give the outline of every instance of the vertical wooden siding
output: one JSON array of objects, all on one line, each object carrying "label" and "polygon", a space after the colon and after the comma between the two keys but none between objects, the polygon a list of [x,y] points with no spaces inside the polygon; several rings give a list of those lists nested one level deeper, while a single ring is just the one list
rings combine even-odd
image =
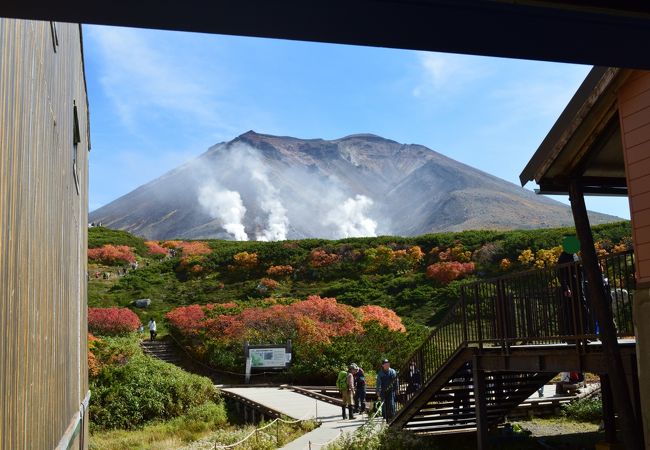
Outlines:
[{"label": "vertical wooden siding", "polygon": [[[0,449],[53,449],[75,416],[87,391],[86,288],[88,121],[80,26],[73,24],[43,22],[0,19]],[[81,138],[78,148],[79,194],[75,186],[73,175],[73,101],[77,106]],[[59,44],[54,43],[54,30]]]},{"label": "vertical wooden siding", "polygon": [[650,283],[650,72],[640,71],[634,71],[618,92],[619,113],[629,198],[635,250],[638,282],[643,283]]}]

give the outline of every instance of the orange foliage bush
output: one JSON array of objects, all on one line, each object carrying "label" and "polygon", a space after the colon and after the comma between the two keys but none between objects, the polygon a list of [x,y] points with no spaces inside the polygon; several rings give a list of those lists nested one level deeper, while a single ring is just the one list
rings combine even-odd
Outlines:
[{"label": "orange foliage bush", "polygon": [[272,291],[278,288],[280,284],[276,281],[272,279],[268,278],[262,278],[259,283],[258,288],[259,289],[265,291]]},{"label": "orange foliage bush", "polygon": [[326,267],[339,261],[339,256],[334,253],[329,253],[322,249],[315,249],[310,252],[310,265],[315,268]]},{"label": "orange foliage bush", "polygon": [[362,322],[367,322],[374,321],[387,328],[393,331],[405,332],[406,330],[401,320],[394,311],[381,307],[373,305],[365,305],[358,308],[358,309],[362,314]]},{"label": "orange foliage bush", "polygon": [[204,255],[210,254],[212,250],[206,242],[198,241],[191,242],[181,242],[178,246],[182,253],[184,257]]},{"label": "orange foliage bush", "polygon": [[134,254],[130,247],[123,245],[115,245],[107,244],[97,248],[88,249],[88,259],[110,265],[121,263],[134,263],[136,259]]},{"label": "orange foliage bush", "polygon": [[147,246],[148,250],[148,254],[155,256],[166,256],[169,254],[169,250],[166,248],[162,246],[157,242],[155,241],[146,241],[145,244]]},{"label": "orange foliage bush", "polygon": [[274,277],[283,277],[288,276],[292,274],[294,270],[291,265],[280,265],[276,266],[272,266],[266,271],[267,275]]},{"label": "orange foliage bush", "polygon": [[101,370],[101,365],[94,353],[95,343],[100,340],[93,335],[94,334],[88,333],[88,371],[90,377],[94,377],[98,376]]},{"label": "orange foliage bush", "polygon": [[169,240],[168,241],[164,241],[161,245],[166,248],[174,249],[179,248],[182,243],[182,241],[176,240]]},{"label": "orange foliage bush", "polygon": [[472,252],[465,249],[462,243],[456,242],[454,246],[449,248],[445,251],[439,252],[438,257],[440,261],[452,261],[461,262],[465,263],[471,261]]},{"label": "orange foliage bush", "polygon": [[427,267],[426,274],[428,278],[435,280],[443,284],[447,284],[452,281],[460,278],[474,272],[475,268],[474,263],[469,262],[465,263],[454,261],[442,261],[444,262],[435,263]]},{"label": "orange foliage bush", "polygon": [[258,257],[256,253],[241,252],[234,255],[233,259],[236,265],[237,266],[244,269],[251,269],[255,268],[258,264]]}]

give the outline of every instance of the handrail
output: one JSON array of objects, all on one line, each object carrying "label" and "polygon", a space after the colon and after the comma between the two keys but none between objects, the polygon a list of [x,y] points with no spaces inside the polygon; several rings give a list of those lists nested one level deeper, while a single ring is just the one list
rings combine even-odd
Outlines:
[{"label": "handrail", "polygon": [[[396,412],[400,411],[430,383],[453,355],[464,347],[472,346],[497,348],[507,353],[512,345],[571,342],[575,344],[578,352],[586,352],[588,340],[597,338],[598,324],[589,305],[586,282],[580,262],[571,262],[550,268],[536,269],[489,279],[464,283],[460,288],[460,297],[417,350],[410,355],[403,367],[401,374],[392,390],[397,393]],[[634,335],[632,322],[631,299],[635,285],[634,272],[634,255],[631,250],[598,258],[603,274],[603,282],[611,298],[611,311],[620,337]],[[411,363],[415,363],[420,375],[418,380],[408,379],[408,371]]]},{"label": "handrail", "polygon": [[[464,301],[461,297],[448,311],[443,319],[436,327],[425,341],[407,360],[401,372],[401,377],[396,380],[397,386],[392,386],[392,390],[396,391],[397,395],[395,405],[397,414],[413,398],[417,396],[426,385],[433,380],[438,372],[454,354],[467,345],[467,336],[465,322]],[[409,367],[413,361],[419,373],[419,380],[403,379],[409,372]]]}]

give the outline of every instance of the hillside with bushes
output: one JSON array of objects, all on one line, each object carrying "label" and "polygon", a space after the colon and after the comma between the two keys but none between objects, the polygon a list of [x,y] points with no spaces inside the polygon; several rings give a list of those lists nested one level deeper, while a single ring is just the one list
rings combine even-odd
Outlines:
[{"label": "hillside with bushes", "polygon": [[[560,243],[565,235],[575,233],[571,228],[512,231],[470,231],[407,237],[354,238],[335,241],[312,239],[276,242],[192,241],[145,241],[126,232],[97,227],[89,229],[89,305],[94,308],[127,307],[145,324],[151,316],[158,321],[161,332],[171,331],[196,358],[221,369],[242,371],[243,363],[241,348],[244,339],[254,343],[283,343],[288,339],[293,339],[297,357],[292,367],[292,376],[304,381],[327,377],[341,364],[353,360],[372,367],[380,357],[390,357],[398,364],[415,348],[458,298],[459,286],[468,281],[554,265],[561,251]],[[593,227],[597,250],[601,254],[626,250],[631,247],[629,222],[621,222]],[[131,318],[117,319],[115,310],[101,309],[89,315],[105,314],[103,321],[117,328],[136,322]]]}]

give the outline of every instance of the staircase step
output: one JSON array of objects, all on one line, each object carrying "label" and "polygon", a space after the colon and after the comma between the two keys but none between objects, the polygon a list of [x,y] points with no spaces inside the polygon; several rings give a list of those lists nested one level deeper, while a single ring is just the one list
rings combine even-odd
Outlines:
[{"label": "staircase step", "polygon": [[163,341],[150,341],[146,340],[141,342],[141,346],[145,354],[149,356],[171,364],[177,364],[184,361],[175,345],[169,342]]}]

